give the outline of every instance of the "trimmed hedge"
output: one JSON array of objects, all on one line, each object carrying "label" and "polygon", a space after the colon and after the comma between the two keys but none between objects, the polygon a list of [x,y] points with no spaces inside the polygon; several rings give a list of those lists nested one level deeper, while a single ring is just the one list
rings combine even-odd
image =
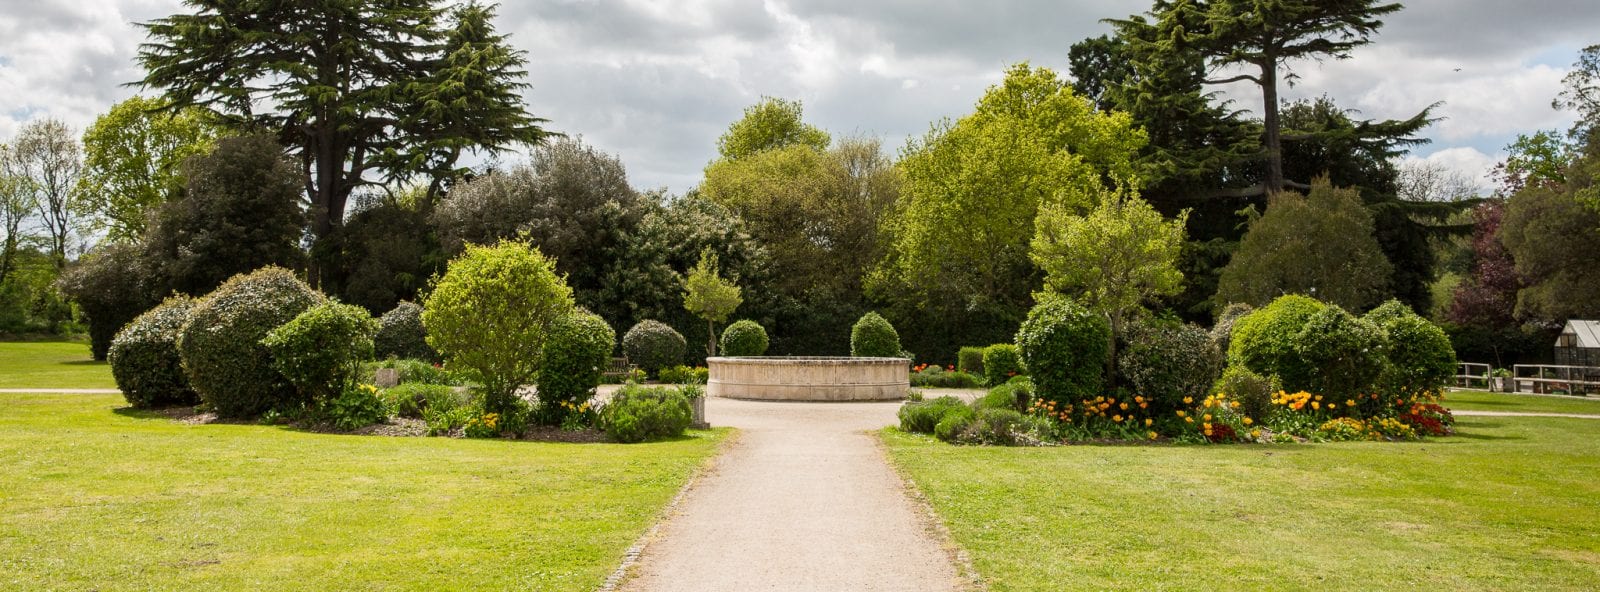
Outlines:
[{"label": "trimmed hedge", "polygon": [[686,349],[686,341],[682,334],[665,324],[654,320],[645,320],[638,323],[628,330],[623,339],[623,348],[630,362],[651,375],[656,375],[663,368],[681,363]]},{"label": "trimmed hedge", "polygon": [[989,385],[998,385],[1006,382],[1014,377],[1026,374],[1026,369],[1022,361],[1020,350],[1013,344],[995,344],[983,349],[983,364],[986,378]]},{"label": "trimmed hedge", "polygon": [[1104,318],[1068,298],[1052,297],[1034,307],[1020,327],[1016,340],[1024,363],[1040,398],[1066,404],[1101,393],[1109,350],[1110,329]]},{"label": "trimmed hedge", "polygon": [[555,323],[544,345],[537,384],[537,395],[541,404],[540,421],[552,425],[559,425],[567,413],[569,406],[575,408],[593,397],[605,371],[615,344],[615,332],[601,317],[583,309],[578,309]]},{"label": "trimmed hedge", "polygon": [[261,341],[272,330],[322,301],[323,297],[285,268],[269,266],[247,274],[236,275],[200,301],[179,333],[177,345],[189,383],[207,405],[221,417],[252,417],[278,406],[304,402],[290,383],[274,368],[271,355]]},{"label": "trimmed hedge", "polygon": [[901,357],[902,351],[897,331],[888,321],[876,312],[869,312],[859,318],[851,330],[851,355],[857,357]]},{"label": "trimmed hedge", "polygon": [[374,338],[374,353],[377,358],[417,359],[432,362],[440,361],[440,355],[426,342],[426,330],[422,321],[423,307],[410,301],[402,301],[379,318],[380,327]]},{"label": "trimmed hedge", "polygon": [[198,404],[200,398],[190,387],[182,366],[182,360],[177,347],[177,336],[196,305],[195,300],[186,296],[174,296],[136,318],[116,334],[110,345],[108,358],[115,382],[130,405],[140,408]]},{"label": "trimmed hedge", "polygon": [[957,356],[957,370],[961,372],[971,374],[982,377],[986,375],[984,371],[983,358],[984,348],[972,346],[959,348]]},{"label": "trimmed hedge", "polygon": [[1379,379],[1380,387],[1385,394],[1400,395],[1440,391],[1448,385],[1455,373],[1457,358],[1448,335],[1441,328],[1416,314],[1407,306],[1396,300],[1391,300],[1369,312],[1363,317],[1384,331],[1388,341],[1387,356],[1389,362]]},{"label": "trimmed hedge", "polygon": [[1311,317],[1326,307],[1323,303],[1303,295],[1284,295],[1265,306],[1234,321],[1227,358],[1230,364],[1238,364],[1264,376],[1278,375],[1284,388],[1291,391],[1311,390],[1313,368],[1301,359],[1298,345],[1300,333]]},{"label": "trimmed hedge", "polygon": [[362,362],[371,359],[373,352],[373,337],[379,325],[364,308],[329,300],[316,305],[269,332],[261,341],[271,354],[273,366],[298,389],[306,400],[321,403],[344,397],[347,391],[353,390],[359,380]]},{"label": "trimmed hedge", "polygon": [[739,320],[727,327],[722,334],[719,345],[721,355],[735,357],[764,355],[769,346],[769,338],[767,332],[759,323],[749,320]]}]

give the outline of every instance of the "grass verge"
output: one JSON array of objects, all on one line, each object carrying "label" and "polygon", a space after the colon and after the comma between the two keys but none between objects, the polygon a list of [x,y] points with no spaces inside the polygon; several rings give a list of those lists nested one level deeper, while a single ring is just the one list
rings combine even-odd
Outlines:
[{"label": "grass verge", "polygon": [[1495,393],[1463,390],[1448,392],[1444,404],[1451,409],[1486,411],[1557,413],[1595,414],[1600,416],[1600,397],[1584,398],[1571,398],[1518,394]]},{"label": "grass verge", "polygon": [[593,590],[601,584],[630,546],[699,466],[714,453],[725,431],[697,432],[676,441],[639,445],[542,443],[323,435],[257,425],[184,425],[152,414],[127,411],[119,395],[0,395],[0,498],[0,589],[436,590],[443,589]]},{"label": "grass verge", "polygon": [[0,342],[0,389],[34,388],[49,389],[81,388],[86,389],[117,388],[107,363],[92,360],[87,342],[39,341],[34,342]]},{"label": "grass verge", "polygon": [[1462,435],[1416,443],[1357,443],[1272,446],[1073,446],[1050,448],[959,447],[889,429],[882,434],[893,460],[929,500],[992,590],[1600,590],[1600,484],[1592,478],[1600,468],[1600,423],[1586,419],[1465,417],[1457,423]]}]

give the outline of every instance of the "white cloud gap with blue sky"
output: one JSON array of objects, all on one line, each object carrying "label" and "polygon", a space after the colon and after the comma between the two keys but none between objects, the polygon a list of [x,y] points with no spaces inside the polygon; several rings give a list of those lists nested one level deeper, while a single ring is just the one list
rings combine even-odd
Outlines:
[{"label": "white cloud gap with blue sky", "polygon": [[[497,25],[530,57],[527,98],[531,112],[552,120],[552,127],[622,157],[635,186],[683,192],[693,187],[715,152],[716,137],[762,94],[803,100],[808,120],[836,134],[878,136],[893,150],[940,118],[962,116],[1010,64],[1024,60],[1065,71],[1070,44],[1110,30],[1100,19],[1119,18],[1148,9],[1149,2],[1100,0],[1078,2],[923,0],[543,0],[502,4]],[[1352,59],[1293,64],[1301,79],[1285,98],[1327,95],[1362,118],[1402,118],[1440,100],[1442,121],[1424,131],[1433,142],[1412,154],[1481,180],[1516,134],[1569,126],[1573,116],[1549,105],[1581,47],[1600,42],[1600,10],[1590,0],[1412,2],[1387,19],[1374,44],[1355,50]],[[29,117],[54,116],[81,130],[112,104],[139,91],[122,85],[143,75],[133,59],[144,33],[132,23],[183,11],[176,0],[0,0],[0,139],[9,138]],[[1239,107],[1257,111],[1260,95],[1252,88],[1232,87]]]}]

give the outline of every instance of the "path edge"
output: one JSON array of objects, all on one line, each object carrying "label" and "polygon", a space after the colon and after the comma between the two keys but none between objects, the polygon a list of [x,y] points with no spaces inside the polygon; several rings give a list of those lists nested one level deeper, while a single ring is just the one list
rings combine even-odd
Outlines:
[{"label": "path edge", "polygon": [[921,527],[932,536],[939,545],[956,572],[959,592],[982,592],[989,590],[975,567],[968,552],[955,541],[953,535],[933,507],[930,501],[889,452],[887,443],[883,437],[886,430],[897,428],[886,427],[878,430],[867,431],[867,435],[874,441],[876,450],[886,464],[901,483],[901,490],[915,509]]},{"label": "path edge", "polygon": [[639,563],[650,543],[657,538],[663,526],[669,522],[690,492],[707,474],[713,470],[720,460],[742,435],[742,431],[735,429],[719,444],[715,452],[695,470],[666,506],[659,510],[649,526],[624,553],[622,561],[608,576],[596,592],[617,592],[628,580],[630,570]]}]

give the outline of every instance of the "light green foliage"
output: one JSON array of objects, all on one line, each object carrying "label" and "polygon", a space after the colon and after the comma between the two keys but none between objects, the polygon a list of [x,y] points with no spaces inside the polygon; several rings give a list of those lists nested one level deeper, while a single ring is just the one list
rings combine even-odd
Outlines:
[{"label": "light green foliage", "polygon": [[1300,361],[1309,370],[1308,381],[1299,385],[1285,378],[1285,388],[1303,390],[1328,397],[1336,402],[1372,393],[1387,362],[1385,356],[1387,342],[1384,332],[1376,324],[1355,316],[1336,306],[1326,306],[1310,316],[1294,340]]},{"label": "light green foliage", "polygon": [[183,296],[174,296],[152,309],[140,315],[117,333],[110,346],[108,358],[117,386],[131,406],[142,408],[199,403],[198,397],[190,387],[183,371],[181,357],[177,348],[177,336],[196,303],[193,299]]},{"label": "light green foliage", "polygon": [[875,312],[868,312],[859,319],[853,327],[851,333],[851,355],[859,357],[900,357],[902,353],[898,333],[891,323]]},{"label": "light green foliage", "polygon": [[1080,216],[1058,205],[1046,205],[1040,208],[1029,257],[1046,273],[1045,290],[1074,299],[1108,319],[1112,336],[1110,357],[1116,360],[1116,341],[1123,338],[1127,321],[1144,310],[1144,304],[1155,297],[1178,294],[1184,277],[1176,266],[1183,245],[1187,211],[1170,222],[1138,196],[1119,194],[1106,195],[1086,216]]},{"label": "light green foliage", "polygon": [[4,287],[11,276],[18,268],[18,258],[20,249],[32,241],[35,230],[31,224],[23,224],[32,217],[37,206],[37,199],[21,165],[15,147],[0,142],[0,234],[4,234],[0,246],[0,287]]},{"label": "light green foliage", "polygon": [[[879,293],[914,300],[928,300],[932,294],[949,306],[1012,310],[1019,316],[1036,284],[1021,279],[1034,275],[1027,254],[1029,241],[1035,236],[1034,223],[1042,205],[1082,212],[1118,189],[1137,187],[1133,158],[1146,139],[1125,114],[1097,112],[1052,71],[1023,64],[1010,67],[1002,83],[987,90],[974,112],[956,121],[937,124],[927,135],[907,144],[900,165],[904,181],[894,211],[885,222],[890,241],[887,255],[870,280]],[[1112,179],[1110,188],[1101,180]]]},{"label": "light green foliage", "polygon": [[649,374],[656,374],[664,368],[678,364],[682,361],[687,342],[680,333],[663,323],[652,320],[645,320],[635,324],[623,337],[623,350],[631,363]]},{"label": "light green foliage", "polygon": [[382,422],[389,417],[393,411],[387,400],[375,386],[368,384],[347,387],[335,397],[323,400],[318,410],[321,418],[341,430],[350,431]]},{"label": "light green foliage", "polygon": [[[8,459],[3,486],[7,534],[0,538],[0,579],[8,589],[45,589],[81,582],[103,590],[384,590],[390,592],[524,589],[545,592],[591,592],[603,586],[625,552],[655,521],[693,473],[720,450],[726,430],[696,432],[692,437],[642,446],[529,442],[487,442],[440,438],[357,437],[247,424],[190,425],[153,413],[112,411],[125,405],[119,395],[0,394],[0,458]],[[54,475],[33,480],[14,475]],[[90,535],[99,544],[79,546]],[[82,344],[70,344],[82,358]]]},{"label": "light green foliage", "polygon": [[1048,297],[1031,310],[1018,332],[1016,340],[1021,356],[1040,398],[1068,405],[1082,398],[1100,395],[1105,377],[1106,362],[1109,355],[1110,329],[1104,317],[1094,313],[1074,301],[1061,297]]},{"label": "light green foliage", "polygon": [[600,317],[580,308],[575,310],[556,323],[544,346],[539,370],[537,395],[540,402],[539,420],[549,425],[558,425],[570,411],[587,402],[594,396],[615,345],[615,331]]},{"label": "light green foliage", "polygon": [[222,417],[252,417],[275,408],[283,409],[307,402],[274,366],[272,354],[262,342],[268,333],[321,302],[323,298],[287,269],[267,267],[250,273],[235,276],[198,302],[180,331],[177,344],[190,385],[210,408]]},{"label": "light green foliage", "polygon": [[134,96],[115,105],[92,124],[83,134],[84,172],[77,185],[85,213],[91,213],[112,241],[136,241],[144,232],[149,217],[172,192],[183,184],[180,167],[185,158],[210,152],[219,130],[209,122],[204,111],[195,107],[162,110],[164,103],[156,99]]},{"label": "light green foliage", "polygon": [[1507,157],[1494,172],[1501,183],[1502,194],[1514,194],[1528,187],[1538,187],[1563,184],[1567,181],[1566,169],[1573,159],[1573,146],[1566,142],[1554,130],[1542,130],[1529,134],[1519,134],[1517,138],[1505,147]]},{"label": "light green foliage", "polygon": [[1354,190],[1334,188],[1319,180],[1307,197],[1287,192],[1273,196],[1264,214],[1252,223],[1232,259],[1221,273],[1216,301],[1261,306],[1282,294],[1306,294],[1351,310],[1364,310],[1378,303],[1384,295],[1392,269],[1373,234],[1373,219]]},{"label": "light green foliage", "polygon": [[1600,315],[1600,210],[1583,206],[1574,194],[1573,188],[1585,185],[1573,184],[1557,186],[1531,186],[1513,195],[1507,204],[1499,236],[1515,263],[1516,270],[1524,282],[1524,287],[1517,292],[1517,316],[1556,320],[1571,318],[1594,318]]},{"label": "light green foliage", "polygon": [[463,406],[465,397],[456,394],[455,389],[447,385],[413,382],[400,384],[384,390],[382,394],[387,406],[393,410],[396,416],[415,419],[422,419],[425,413],[431,409],[453,408]]},{"label": "light green foliage", "polygon": [[744,158],[764,151],[797,145],[819,151],[826,149],[830,142],[829,134],[802,121],[802,103],[774,97],[762,97],[761,101],[745,109],[742,118],[731,125],[729,130],[718,139],[718,150],[721,158],[729,160]]},{"label": "light green foliage", "polygon": [[721,277],[716,255],[709,249],[702,251],[698,264],[683,277],[683,297],[685,309],[708,322],[707,356],[716,356],[716,324],[725,321],[743,301],[740,288],[732,282]]},{"label": "light green foliage", "polygon": [[1296,339],[1311,317],[1327,306],[1307,296],[1287,295],[1274,299],[1270,304],[1235,320],[1228,356],[1230,364],[1240,365],[1264,376],[1276,376],[1281,380],[1284,387],[1293,391],[1304,390],[1310,382],[1313,369],[1306,366],[1299,356]]},{"label": "light green foliage", "polygon": [[769,340],[765,329],[758,323],[747,319],[738,321],[728,326],[723,332],[720,343],[722,354],[726,356],[760,356],[765,354],[769,345]]},{"label": "light green foliage", "polygon": [[298,389],[306,400],[321,404],[337,397],[357,401],[361,397],[348,393],[356,388],[363,362],[373,358],[373,335],[379,330],[379,323],[361,307],[325,300],[269,332],[261,342],[271,354],[273,366]]},{"label": "light green foliage", "polygon": [[1026,374],[1026,369],[1023,364],[1020,351],[1015,344],[995,344],[983,349],[983,365],[988,385],[998,385],[1008,381],[1015,376]]},{"label": "light green foliage", "polygon": [[966,404],[962,399],[952,396],[944,396],[938,398],[920,401],[913,401],[903,404],[897,413],[900,429],[906,432],[932,434],[935,428],[951,410],[965,408]]},{"label": "light green foliage", "polygon": [[482,384],[487,412],[505,414],[515,411],[515,390],[532,382],[538,372],[542,349],[555,323],[574,309],[570,288],[553,271],[553,263],[527,242],[505,240],[493,246],[470,245],[450,264],[446,274],[434,281],[422,315],[429,345],[439,352],[453,368],[467,370]]},{"label": "light green foliage", "polygon": [[692,411],[689,400],[675,388],[663,387],[644,387],[637,385],[627,385],[614,394],[600,412],[600,425],[613,440],[623,443],[634,443],[682,436],[692,420]]}]

